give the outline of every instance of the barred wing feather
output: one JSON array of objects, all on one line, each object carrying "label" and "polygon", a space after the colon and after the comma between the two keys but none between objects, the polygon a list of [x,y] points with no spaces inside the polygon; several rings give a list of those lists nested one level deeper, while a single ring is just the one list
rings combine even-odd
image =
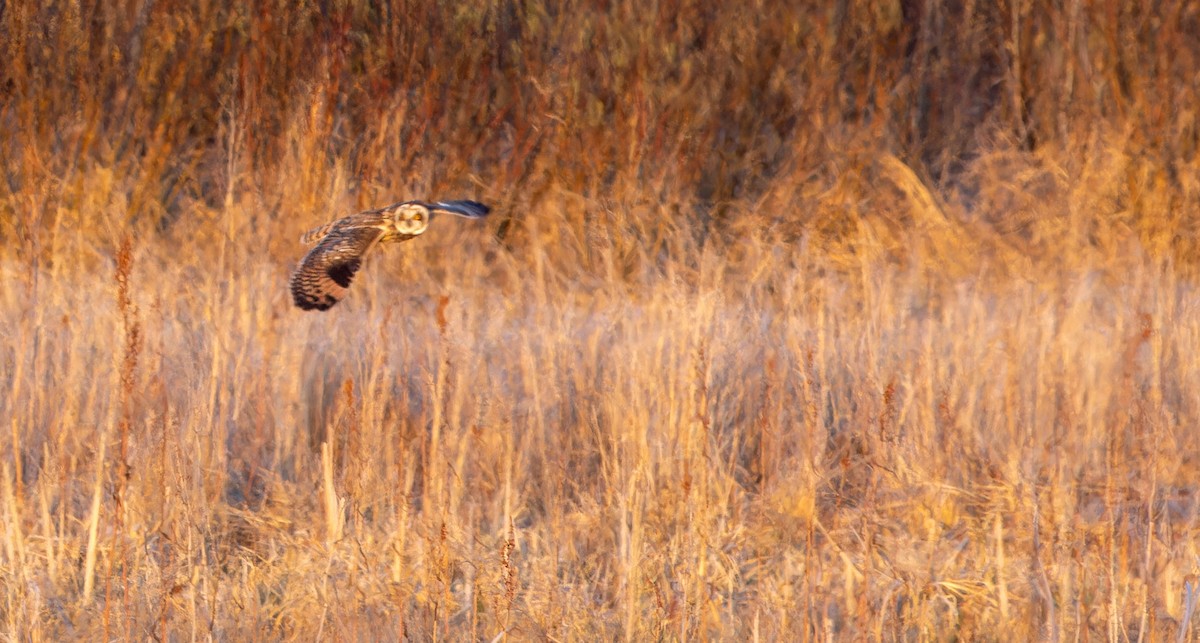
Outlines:
[{"label": "barred wing feather", "polygon": [[327,310],[344,297],[356,272],[360,269],[364,255],[379,241],[384,231],[377,227],[335,227],[312,249],[305,256],[291,278],[290,285],[295,305],[304,310]]}]

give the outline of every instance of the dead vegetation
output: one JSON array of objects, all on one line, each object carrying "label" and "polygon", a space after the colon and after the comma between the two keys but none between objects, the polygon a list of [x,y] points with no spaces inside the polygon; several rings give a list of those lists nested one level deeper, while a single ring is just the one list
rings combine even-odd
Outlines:
[{"label": "dead vegetation", "polygon": [[[782,3],[626,2],[318,3],[113,0],[0,5],[0,317],[0,621],[10,639],[703,639],[897,639],[1194,638],[1197,588],[1200,378],[1196,227],[1200,198],[1197,121],[1200,15],[1194,4],[894,2]],[[323,315],[293,309],[285,288],[301,232],[341,212],[423,196],[477,198],[495,206],[486,223],[436,226],[426,237],[374,256],[345,303]]]}]

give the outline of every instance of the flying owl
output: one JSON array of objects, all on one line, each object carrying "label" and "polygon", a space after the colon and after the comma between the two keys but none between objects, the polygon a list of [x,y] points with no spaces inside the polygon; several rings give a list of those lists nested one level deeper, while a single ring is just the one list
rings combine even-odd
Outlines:
[{"label": "flying owl", "polygon": [[367,253],[378,244],[409,240],[424,233],[435,214],[448,213],[468,218],[480,218],[489,214],[490,208],[484,204],[468,200],[432,202],[408,201],[354,214],[328,223],[306,232],[301,238],[302,243],[315,245],[304,257],[290,279],[290,287],[295,305],[304,310],[327,310],[344,297],[354,275],[360,268]]}]

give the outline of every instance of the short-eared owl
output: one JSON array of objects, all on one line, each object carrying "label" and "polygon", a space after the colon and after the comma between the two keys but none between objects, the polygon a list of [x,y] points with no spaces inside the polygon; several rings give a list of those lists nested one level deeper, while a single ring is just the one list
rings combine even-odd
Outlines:
[{"label": "short-eared owl", "polygon": [[434,214],[447,213],[469,218],[479,218],[488,214],[490,207],[468,199],[429,203],[414,201],[401,202],[377,209],[361,212],[330,222],[307,232],[300,238],[303,243],[316,245],[305,256],[291,278],[290,285],[295,305],[304,310],[327,310],[343,298],[354,275],[360,268],[364,257],[376,244],[407,240],[423,234]]}]

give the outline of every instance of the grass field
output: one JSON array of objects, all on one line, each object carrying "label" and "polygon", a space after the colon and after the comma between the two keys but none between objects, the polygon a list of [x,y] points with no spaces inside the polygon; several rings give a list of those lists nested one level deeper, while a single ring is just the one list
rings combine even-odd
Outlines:
[{"label": "grass field", "polygon": [[[1196,640],[1200,563],[1200,247],[1195,234],[1200,208],[1200,11],[1193,1],[1163,0],[1151,12],[1126,3],[961,3],[944,0],[712,3],[698,1],[264,2],[233,9],[213,0],[15,1],[0,10],[0,232],[0,626],[8,640],[1044,640]],[[340,215],[409,198],[476,198],[494,207],[485,221],[436,220],[425,237],[373,253],[344,302],[322,314],[296,310],[286,289],[303,231]]]}]

